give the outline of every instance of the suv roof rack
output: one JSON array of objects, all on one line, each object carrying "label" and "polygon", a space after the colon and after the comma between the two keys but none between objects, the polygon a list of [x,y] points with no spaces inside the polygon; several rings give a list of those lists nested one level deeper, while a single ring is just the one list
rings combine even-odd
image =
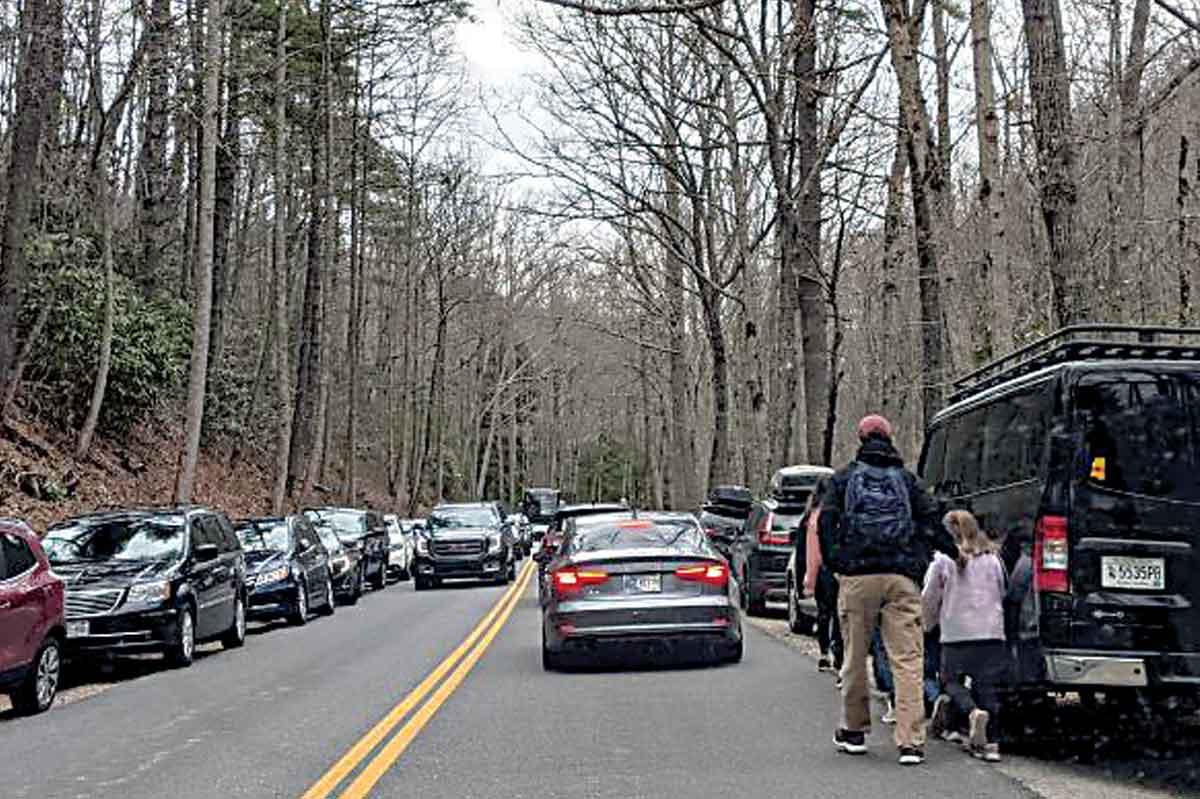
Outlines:
[{"label": "suv roof rack", "polygon": [[1200,361],[1200,328],[1109,324],[1083,324],[1065,327],[995,360],[955,381],[949,401],[955,403],[1013,378],[1032,373],[1061,363],[1109,359]]}]

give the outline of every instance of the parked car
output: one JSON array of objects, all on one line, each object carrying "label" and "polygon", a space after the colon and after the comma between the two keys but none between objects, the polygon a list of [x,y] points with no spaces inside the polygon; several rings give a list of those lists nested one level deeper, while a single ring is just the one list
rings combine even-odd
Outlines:
[{"label": "parked car", "polygon": [[1200,337],[1196,332],[1167,328],[1092,325],[1067,328],[995,362],[957,382],[950,405],[934,417],[927,433],[918,471],[944,506],[970,509],[988,533],[1001,540],[1015,598],[1007,613],[1008,635],[1018,653],[1014,702],[1054,691],[1073,691],[1196,704],[1200,687],[1200,425]]},{"label": "parked car", "polygon": [[359,552],[364,580],[378,591],[387,588],[387,573],[391,546],[387,527],[382,515],[375,511],[346,508],[327,507],[304,511],[313,523],[324,523],[331,527],[344,547]]},{"label": "parked car", "polygon": [[221,513],[201,507],[189,506],[174,508],[107,511],[82,516],[51,526],[42,542],[54,571],[66,581],[65,612],[68,651],[80,654],[162,652],[173,665],[187,667],[194,661],[196,643],[219,638],[226,648],[242,647],[246,638],[246,557],[228,519]]},{"label": "parked car", "polygon": [[540,542],[553,521],[554,515],[561,502],[561,495],[558,490],[550,488],[530,488],[525,491],[522,506],[523,513],[530,523],[531,538],[533,542]]},{"label": "parked car", "polygon": [[45,711],[53,704],[59,685],[65,633],[64,582],[54,573],[37,537],[27,525],[15,519],[0,518],[0,692],[8,693],[15,712],[28,715]]},{"label": "parked car", "polygon": [[752,494],[748,488],[740,486],[715,486],[710,492],[703,506],[700,518],[700,522],[709,538],[720,553],[728,560],[732,561],[732,545],[749,514],[753,499]]},{"label": "parked car", "polygon": [[388,576],[393,577],[400,581],[410,580],[414,546],[411,536],[407,533],[397,515],[392,514],[383,516],[388,529],[389,548],[388,569]]},{"label": "parked car", "polygon": [[800,530],[800,526],[807,501],[820,479],[833,474],[831,469],[819,466],[798,465],[779,469],[772,478],[769,496],[754,503],[741,530],[733,542],[731,566],[738,582],[742,607],[753,616],[766,613],[767,603],[787,601],[787,565]]},{"label": "parked car", "polygon": [[463,578],[490,580],[500,584],[507,583],[515,577],[515,544],[509,527],[503,524],[493,503],[440,504],[429,516],[427,528],[419,533],[417,539],[415,585],[417,591],[439,586],[444,579]]},{"label": "parked car", "polygon": [[322,615],[332,615],[335,607],[333,580],[330,568],[330,558],[311,522],[304,515],[293,515],[285,518],[260,518],[237,521],[235,528],[246,555],[247,567],[248,611],[252,617],[265,619],[286,618],[296,625],[305,625],[313,608]]},{"label": "parked car", "polygon": [[348,605],[355,605],[366,590],[366,576],[361,550],[345,546],[329,524],[314,521],[314,527],[322,544],[329,556],[330,570],[336,601]]},{"label": "parked car", "polygon": [[787,562],[786,575],[788,618],[789,631],[799,635],[811,635],[815,632],[818,609],[815,598],[804,596],[803,588],[807,565],[807,553],[805,539],[805,532],[809,516],[805,514],[802,518]]},{"label": "parked car", "polygon": [[668,654],[682,654],[687,647],[696,647],[706,656],[722,662],[739,662],[743,653],[741,616],[730,585],[729,566],[708,540],[693,515],[649,515],[581,524],[565,539],[560,552],[549,564],[550,590],[542,611],[542,657],[545,670],[562,669],[574,655],[617,654],[630,645],[639,653],[650,646]]}]

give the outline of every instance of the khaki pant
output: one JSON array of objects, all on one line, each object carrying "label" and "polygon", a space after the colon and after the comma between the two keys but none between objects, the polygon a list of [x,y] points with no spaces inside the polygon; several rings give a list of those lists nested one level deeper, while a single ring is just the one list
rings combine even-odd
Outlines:
[{"label": "khaki pant", "polygon": [[896,690],[896,713],[895,742],[898,748],[925,746],[925,714],[923,692],[924,643],[921,610],[921,593],[912,579],[899,575],[841,576],[838,609],[845,649],[843,672],[843,728],[850,731],[870,732],[871,712],[867,661],[875,628],[879,625],[894,677]]}]

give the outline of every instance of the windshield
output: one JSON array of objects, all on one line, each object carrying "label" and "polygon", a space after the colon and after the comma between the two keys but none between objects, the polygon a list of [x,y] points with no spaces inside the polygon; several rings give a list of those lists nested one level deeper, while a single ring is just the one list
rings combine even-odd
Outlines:
[{"label": "windshield", "polygon": [[466,507],[459,508],[446,508],[436,509],[430,517],[430,526],[434,529],[456,529],[486,527],[494,525],[496,520],[492,511],[486,508]]},{"label": "windshield", "polygon": [[365,513],[351,510],[340,511],[326,510],[314,511],[315,518],[332,527],[340,539],[355,540],[362,537],[366,534]]},{"label": "windshield", "polygon": [[319,537],[326,550],[331,554],[338,552],[343,548],[340,541],[332,529],[324,524],[320,524],[315,526]]},{"label": "windshield", "polygon": [[246,552],[285,552],[289,547],[289,540],[288,527],[286,523],[272,523],[270,524],[249,524],[237,526],[236,531],[243,547]]},{"label": "windshield", "polygon": [[42,542],[51,563],[63,563],[84,560],[156,561],[178,558],[183,554],[185,521],[182,516],[161,516],[157,517],[81,523],[50,530]]},{"label": "windshield", "polygon": [[571,541],[571,553],[602,550],[625,549],[664,548],[676,546],[683,548],[702,549],[706,548],[705,538],[695,525],[687,522],[662,522],[630,521],[576,530]]},{"label": "windshield", "polygon": [[1196,418],[1200,405],[1200,375],[1177,372],[1159,372],[1130,370],[1119,373],[1094,373],[1083,376],[1075,390],[1075,406],[1082,419],[1088,456],[1087,467],[1088,479],[1094,484],[1120,491],[1156,497],[1195,500],[1200,499],[1195,474],[1200,462]]},{"label": "windshield", "polygon": [[548,519],[552,517],[558,505],[558,499],[557,492],[547,491],[546,492],[528,493],[523,504],[526,515],[533,519]]}]

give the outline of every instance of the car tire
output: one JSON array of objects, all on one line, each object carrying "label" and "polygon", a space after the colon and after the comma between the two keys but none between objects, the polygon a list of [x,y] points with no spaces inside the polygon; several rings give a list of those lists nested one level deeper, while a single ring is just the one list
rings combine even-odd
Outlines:
[{"label": "car tire", "polygon": [[799,597],[791,580],[789,581],[788,592],[788,621],[789,629],[793,634],[809,636],[813,635],[815,631],[815,622],[803,613],[799,605]]},{"label": "car tire", "polygon": [[361,564],[354,579],[354,584],[353,588],[346,598],[345,604],[353,606],[357,604],[363,593],[364,589],[365,577],[364,568]]},{"label": "car tire", "polygon": [[405,582],[411,580],[411,562],[398,572],[397,577],[397,582]]},{"label": "car tire", "polygon": [[766,611],[765,600],[752,600],[751,588],[748,575],[743,575],[743,580],[740,581],[740,596],[742,607],[748,615],[755,616],[764,616]]},{"label": "car tire", "polygon": [[326,593],[325,591],[326,601],[317,613],[322,616],[330,616],[334,615],[336,608],[336,604],[335,593],[332,578],[327,578],[326,585]]},{"label": "car tire", "polygon": [[294,626],[303,626],[308,623],[309,609],[309,594],[305,583],[301,581],[297,583],[296,595],[293,604],[293,609],[288,618],[289,622]]},{"label": "car tire", "polygon": [[546,645],[543,639],[542,648],[542,666],[544,671],[551,672],[560,671],[564,669],[564,661],[561,654],[552,652]]},{"label": "car tire", "polygon": [[744,652],[744,640],[739,638],[736,643],[726,648],[724,656],[721,661],[728,664],[736,664],[741,662]]},{"label": "car tire", "polygon": [[388,566],[386,558],[384,561],[380,563],[378,574],[372,581],[372,587],[377,591],[383,591],[387,586],[387,574]]},{"label": "car tire", "polygon": [[11,694],[12,705],[17,714],[27,716],[44,712],[51,707],[55,699],[61,678],[62,664],[62,651],[60,642],[55,637],[49,637],[44,641],[39,649],[28,674]]},{"label": "car tire", "polygon": [[425,591],[432,587],[427,579],[418,575],[414,577],[414,591]]},{"label": "car tire", "polygon": [[190,606],[185,606],[180,612],[177,627],[177,640],[166,651],[166,659],[173,667],[184,668],[191,666],[194,661],[196,640],[195,639],[195,614]]},{"label": "car tire", "polygon": [[235,649],[244,646],[246,638],[246,607],[244,599],[239,593],[235,600],[234,620],[232,625],[221,638],[223,649]]}]

